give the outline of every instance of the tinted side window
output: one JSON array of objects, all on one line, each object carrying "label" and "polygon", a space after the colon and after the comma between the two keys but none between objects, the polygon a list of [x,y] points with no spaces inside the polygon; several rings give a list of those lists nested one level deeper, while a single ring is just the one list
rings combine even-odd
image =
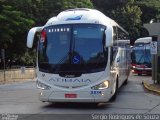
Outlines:
[{"label": "tinted side window", "polygon": [[116,56],[118,52],[118,47],[111,47],[110,62],[110,65],[112,65],[114,60],[115,60]]},{"label": "tinted side window", "polygon": [[129,35],[121,29],[119,28],[117,28],[118,36],[118,40],[128,40],[129,39]]},{"label": "tinted side window", "polygon": [[117,27],[115,26],[113,26],[113,41],[116,41],[118,36],[117,33]]}]

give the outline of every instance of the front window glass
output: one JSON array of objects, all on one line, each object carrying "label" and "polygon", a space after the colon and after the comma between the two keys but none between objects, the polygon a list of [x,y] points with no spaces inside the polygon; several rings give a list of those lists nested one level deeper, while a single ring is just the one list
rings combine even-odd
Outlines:
[{"label": "front window glass", "polygon": [[59,25],[47,27],[42,31],[46,32],[46,36],[41,35],[41,39],[39,43],[38,54],[38,63],[40,71],[53,73],[70,72],[78,72],[85,73],[96,72],[104,70],[106,66],[107,62],[108,53],[108,49],[104,49],[104,45],[103,44],[105,27],[101,25],[89,24],[79,24],[75,25]]},{"label": "front window glass", "polygon": [[133,63],[140,64],[146,64],[147,66],[151,66],[151,58],[150,49],[137,49],[133,50],[133,51],[131,55]]},{"label": "front window glass", "polygon": [[102,43],[104,31],[104,27],[100,28],[99,26],[87,25],[76,25],[74,28],[73,32],[74,34],[74,42],[75,40],[74,48],[74,52],[79,54],[81,58],[81,63],[88,63],[86,64],[98,63],[100,65],[106,62],[106,57],[103,50],[103,45]]}]

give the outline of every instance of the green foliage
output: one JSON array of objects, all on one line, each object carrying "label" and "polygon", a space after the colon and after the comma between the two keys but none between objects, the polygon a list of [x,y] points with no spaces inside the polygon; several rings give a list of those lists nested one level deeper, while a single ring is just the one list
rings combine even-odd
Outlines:
[{"label": "green foliage", "polygon": [[[141,18],[142,12],[140,8],[141,7],[139,7],[133,3],[136,1],[132,0],[127,0],[124,2],[120,4],[118,3],[121,1],[116,0],[118,1],[111,3],[113,4],[109,3],[109,0],[107,1],[103,0],[99,0],[102,2],[100,4],[97,0],[96,2],[98,3],[99,6],[97,6],[99,10],[99,7],[104,6],[101,10],[103,12],[108,16],[113,19],[122,26],[125,30],[129,32],[131,40],[132,40],[131,43],[133,43],[136,38],[140,36],[140,30],[142,26],[142,23]],[[97,5],[97,4],[93,4],[96,5]]]},{"label": "green foliage", "polygon": [[35,52],[36,54],[35,50],[33,51],[26,50],[26,52],[21,56],[19,56],[21,64],[28,65],[35,65],[36,61],[36,56]]},{"label": "green foliage", "polygon": [[150,22],[151,19],[160,19],[160,0],[136,0],[135,5],[139,6],[141,9],[143,14],[142,14],[141,18],[143,22],[143,23],[147,23]]},{"label": "green foliage", "polygon": [[34,26],[41,26],[45,24],[50,17],[55,16],[60,12],[63,10],[73,8],[93,8],[93,4],[88,0],[0,0],[0,49],[5,47],[6,51],[6,60],[15,61],[17,61],[22,64],[34,64],[35,62],[35,49],[29,50],[26,47],[26,40],[27,34],[30,28]]},{"label": "green foliage", "polygon": [[14,41],[13,42],[13,37],[17,35],[18,34],[20,34],[24,32],[22,31],[27,31],[29,27],[33,24],[33,21],[29,19],[25,18],[23,13],[19,11],[14,10],[12,6],[6,5],[2,5],[1,8],[2,10],[0,12],[0,40],[1,40],[0,44],[0,48],[4,48],[7,49]]},{"label": "green foliage", "polygon": [[137,6],[135,6],[127,5],[123,7],[119,7],[115,10],[112,10],[111,15],[110,15],[113,19],[117,20],[117,21],[121,26],[128,31],[132,40],[135,40],[138,35],[139,38],[140,34],[139,29],[140,29],[141,23],[141,15],[142,13],[139,7]]},{"label": "green foliage", "polygon": [[15,6],[15,9],[22,12],[26,15],[27,18],[31,18],[32,19],[35,21],[36,25],[44,25],[50,17],[55,16],[60,12],[63,10],[74,8],[83,8],[87,7],[88,8],[92,8],[93,6],[90,0],[11,0],[6,0],[7,2],[7,4],[12,4],[10,5]]},{"label": "green foliage", "polygon": [[63,9],[67,9],[78,8],[93,8],[93,6],[91,2],[89,1],[91,0],[62,0],[63,8]]},{"label": "green foliage", "polygon": [[18,60],[23,63],[28,64],[33,64],[35,60],[35,49],[29,51],[26,47],[26,37],[28,32],[31,27],[36,26],[41,26],[45,24],[49,18],[56,15],[63,10],[75,8],[95,8],[101,11],[111,18],[113,19],[129,32],[130,36],[133,41],[139,37],[147,35],[146,29],[145,31],[142,24],[147,23],[152,19],[160,19],[160,0],[0,0],[0,49],[5,47],[6,51],[6,59],[14,60]]},{"label": "green foliage", "polygon": [[[140,37],[147,36],[148,34],[148,32],[143,28],[143,24],[146,23],[147,23],[152,19],[160,19],[160,0],[93,0],[93,3],[95,7],[103,12],[108,16],[113,19],[117,22],[124,28],[129,32],[132,41],[130,42],[133,43],[135,42],[133,41]],[[122,4],[121,1],[124,1]]]}]

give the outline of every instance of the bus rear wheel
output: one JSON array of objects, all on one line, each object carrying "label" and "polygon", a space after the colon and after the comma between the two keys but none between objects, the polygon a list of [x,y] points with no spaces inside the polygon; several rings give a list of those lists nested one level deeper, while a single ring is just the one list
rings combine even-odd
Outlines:
[{"label": "bus rear wheel", "polygon": [[128,83],[128,76],[124,82],[124,85],[127,85]]}]

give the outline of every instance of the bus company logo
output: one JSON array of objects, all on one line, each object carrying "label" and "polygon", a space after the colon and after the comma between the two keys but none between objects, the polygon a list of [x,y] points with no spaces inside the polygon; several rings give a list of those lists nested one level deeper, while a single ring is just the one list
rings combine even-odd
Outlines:
[{"label": "bus company logo", "polygon": [[48,82],[61,83],[91,83],[91,80],[89,79],[78,79],[64,78],[52,78],[48,80],[50,81]]},{"label": "bus company logo", "polygon": [[66,78],[74,78],[76,76],[74,75],[65,75]]},{"label": "bus company logo", "polygon": [[18,115],[14,114],[2,114],[1,116],[1,120],[18,120]]},{"label": "bus company logo", "polygon": [[45,74],[43,72],[42,77],[45,77]]}]

